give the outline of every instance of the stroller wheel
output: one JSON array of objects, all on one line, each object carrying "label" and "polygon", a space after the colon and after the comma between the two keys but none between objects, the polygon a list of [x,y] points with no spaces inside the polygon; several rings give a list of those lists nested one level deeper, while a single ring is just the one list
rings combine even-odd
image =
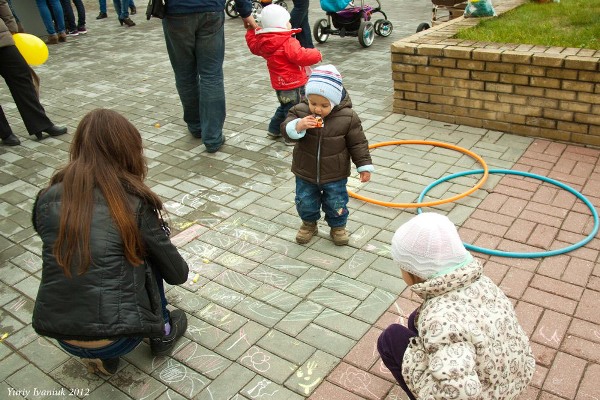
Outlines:
[{"label": "stroller wheel", "polygon": [[422,23],[420,24],[419,24],[416,31],[417,33],[430,28],[430,25],[427,23]]},{"label": "stroller wheel", "polygon": [[329,31],[330,27],[329,27],[327,19],[319,19],[314,25],[313,32],[313,36],[318,43],[323,43],[328,39],[329,35]]},{"label": "stroller wheel", "polygon": [[256,0],[253,0],[252,3],[252,14],[251,14],[256,21],[256,22],[260,22],[263,7],[260,1]]},{"label": "stroller wheel", "polygon": [[234,0],[227,0],[226,4],[225,5],[225,11],[228,16],[232,18],[240,17],[239,16],[239,14],[236,10],[235,4]]},{"label": "stroller wheel", "polygon": [[372,22],[363,20],[360,25],[358,32],[358,40],[362,47],[368,47],[372,44],[374,37],[374,27]]},{"label": "stroller wheel", "polygon": [[379,19],[375,21],[374,26],[375,33],[380,36],[385,37],[389,36],[392,32],[393,30],[393,26],[391,22],[385,19]]},{"label": "stroller wheel", "polygon": [[288,6],[286,2],[284,1],[279,1],[274,4],[276,4],[280,5],[282,7],[287,10],[288,10]]}]

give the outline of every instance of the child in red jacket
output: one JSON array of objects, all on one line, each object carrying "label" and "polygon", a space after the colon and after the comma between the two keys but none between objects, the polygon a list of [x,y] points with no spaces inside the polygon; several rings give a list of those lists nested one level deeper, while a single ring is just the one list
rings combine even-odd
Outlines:
[{"label": "child in red jacket", "polygon": [[282,7],[274,3],[263,8],[261,16],[262,28],[255,30],[248,30],[246,34],[246,41],[251,52],[266,59],[272,87],[276,92],[280,104],[270,122],[268,129],[268,136],[274,139],[281,137],[281,124],[285,119],[290,108],[304,100],[305,95],[304,87],[308,79],[305,68],[320,62],[322,58],[320,51],[313,48],[309,49],[301,47],[300,43],[292,35],[298,33],[300,29],[291,29],[290,21],[290,14]]}]

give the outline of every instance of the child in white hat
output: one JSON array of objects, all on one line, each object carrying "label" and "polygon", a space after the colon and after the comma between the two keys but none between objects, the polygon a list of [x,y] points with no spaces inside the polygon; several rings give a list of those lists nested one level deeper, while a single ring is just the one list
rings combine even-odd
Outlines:
[{"label": "child in white hat", "polygon": [[533,376],[535,365],[528,338],[518,322],[511,302],[492,280],[483,275],[483,267],[465,248],[453,223],[445,216],[431,212],[417,215],[398,228],[392,239],[391,252],[402,271],[403,278],[412,291],[423,299],[422,305],[409,316],[408,327],[397,324],[390,325],[379,337],[377,347],[383,361],[410,399],[472,399],[503,400],[514,399],[527,387]]},{"label": "child in white hat", "polygon": [[300,42],[292,36],[299,32],[299,29],[291,29],[290,20],[290,15],[287,10],[276,4],[270,4],[263,8],[261,16],[262,28],[246,31],[246,37],[247,45],[253,54],[261,56],[266,59],[272,86],[275,90],[280,103],[269,123],[268,132],[269,137],[275,139],[281,137],[281,125],[291,107],[304,99],[304,86],[308,79],[305,68],[320,62],[322,58],[320,51],[313,48],[309,49],[301,47]]},{"label": "child in white hat", "polygon": [[351,161],[355,164],[360,175],[361,182],[368,182],[373,168],[367,140],[363,131],[360,119],[354,110],[349,96],[343,86],[341,75],[333,65],[324,65],[314,69],[306,85],[307,100],[291,108],[286,119],[281,126],[285,128],[282,132],[287,139],[297,143],[293,151],[292,170],[296,177],[296,208],[302,220],[302,224],[296,236],[296,241],[301,244],[308,243],[318,231],[317,222],[321,218],[320,209],[325,213],[325,220],[330,228],[330,235],[335,245],[346,245],[350,241],[345,228],[349,213],[347,206],[348,201],[347,180],[351,172]]}]

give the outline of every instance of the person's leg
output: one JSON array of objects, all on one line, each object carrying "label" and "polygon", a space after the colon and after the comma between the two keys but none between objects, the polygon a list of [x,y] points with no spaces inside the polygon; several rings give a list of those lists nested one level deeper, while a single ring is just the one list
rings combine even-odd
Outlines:
[{"label": "person's leg", "polygon": [[417,334],[404,326],[397,324],[392,324],[384,330],[377,340],[377,349],[385,366],[388,368],[400,386],[405,392],[411,400],[416,400],[414,396],[409,389],[402,375],[402,363],[405,352],[409,344],[410,338],[417,336]]},{"label": "person's leg", "polygon": [[347,221],[349,213],[347,206],[349,199],[346,186],[347,182],[347,178],[322,185],[323,193],[323,210],[325,214],[325,220],[331,228],[344,227]]},{"label": "person's leg", "polygon": [[318,231],[317,221],[320,219],[321,199],[321,188],[317,185],[306,181],[300,178],[296,177],[296,190],[295,201],[296,209],[302,221],[302,224],[298,231],[295,239],[298,244],[307,244]]},{"label": "person's leg", "polygon": [[57,33],[54,24],[53,19],[47,4],[45,0],[36,0],[36,4],[40,13],[43,22],[47,32],[50,35],[56,35]]},{"label": "person's leg", "polygon": [[100,14],[106,14],[107,12],[107,5],[106,0],[99,0],[99,6]]},{"label": "person's leg", "polygon": [[68,34],[73,36],[78,34],[77,27],[73,10],[71,3],[71,0],[60,0],[61,7],[63,11],[66,24],[66,29]]},{"label": "person's leg", "polygon": [[293,7],[290,13],[290,22],[293,28],[301,28],[303,31],[296,35],[296,37],[299,41],[302,47],[309,48],[314,48],[314,45],[312,41],[310,24],[308,19],[309,7],[309,0],[293,0]]},{"label": "person's leg", "polygon": [[60,0],[48,0],[52,9],[52,13],[54,16],[55,22],[57,29],[59,35],[65,33],[66,29],[65,24],[65,16],[61,5]]},{"label": "person's leg", "polygon": [[4,139],[9,137],[13,132],[8,122],[1,106],[0,107],[0,139]]},{"label": "person's leg", "polygon": [[167,302],[164,289],[164,282],[159,270],[155,268],[154,272],[161,301],[162,313],[165,326],[163,337],[153,338],[150,341],[151,350],[154,356],[168,355],[170,354],[178,338],[182,336],[187,329],[187,318],[184,311],[177,309],[170,312],[167,308]]},{"label": "person's leg", "polygon": [[197,26],[197,15],[193,14],[177,14],[166,16],[162,21],[163,29],[167,50],[172,68],[174,72],[176,86],[183,109],[183,118],[186,123],[191,134],[198,137],[201,135],[201,130],[199,88],[199,78],[197,68],[194,33]]},{"label": "person's leg", "polygon": [[[4,79],[9,89],[24,123],[26,128],[30,135],[36,134],[53,126],[53,124],[47,116],[43,107],[40,103],[37,95],[30,71],[29,67],[16,46],[0,47],[0,74]],[[3,135],[7,131],[2,131]]]},{"label": "person's leg", "polygon": [[288,111],[296,104],[300,102],[302,98],[300,87],[295,89],[282,91],[276,91],[280,104],[276,110],[269,124],[268,131],[270,136],[277,137],[281,136],[281,125],[287,116]]},{"label": "person's leg", "polygon": [[85,28],[86,24],[86,16],[85,7],[82,1],[83,0],[72,0],[77,10],[78,18],[77,23],[77,27],[80,32],[82,28]]},{"label": "person's leg", "polygon": [[203,142],[208,152],[215,152],[224,144],[223,130],[226,114],[226,105],[224,85],[223,66],[225,51],[224,20],[224,12],[199,13],[199,23],[195,41],[195,54],[196,66],[199,77],[199,108],[201,128]]}]

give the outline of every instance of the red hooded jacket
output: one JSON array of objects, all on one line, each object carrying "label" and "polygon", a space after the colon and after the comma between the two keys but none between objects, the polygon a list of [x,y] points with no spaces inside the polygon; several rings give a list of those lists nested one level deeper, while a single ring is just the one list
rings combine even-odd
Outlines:
[{"label": "red hooded jacket", "polygon": [[269,32],[259,33],[261,29],[255,30],[248,30],[246,33],[246,39],[249,49],[253,54],[261,56],[267,60],[267,65],[270,75],[271,84],[274,90],[289,90],[304,86],[308,79],[304,67],[313,65],[321,61],[322,57],[320,51],[314,48],[309,49],[301,47],[297,39],[293,38],[292,35],[300,31],[298,29],[286,30],[276,30],[279,28],[270,28]]}]

